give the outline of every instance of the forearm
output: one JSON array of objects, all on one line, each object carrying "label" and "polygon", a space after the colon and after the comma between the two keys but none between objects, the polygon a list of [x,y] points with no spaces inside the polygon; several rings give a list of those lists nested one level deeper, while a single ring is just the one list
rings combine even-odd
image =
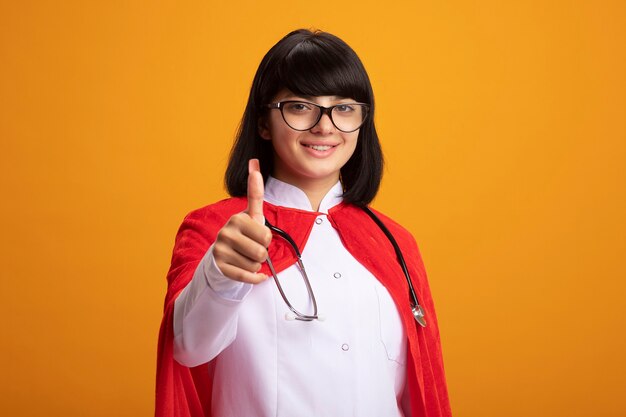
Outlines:
[{"label": "forearm", "polygon": [[214,358],[234,340],[237,330],[238,312],[242,302],[251,289],[252,285],[233,281],[224,276],[215,263],[211,247],[198,265],[191,281],[180,294],[175,301],[174,314],[174,358],[183,365],[191,367],[206,363]]}]

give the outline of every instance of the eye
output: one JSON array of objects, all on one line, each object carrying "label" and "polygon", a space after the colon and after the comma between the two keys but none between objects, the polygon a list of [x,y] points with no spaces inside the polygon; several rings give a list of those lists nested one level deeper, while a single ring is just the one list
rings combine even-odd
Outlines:
[{"label": "eye", "polygon": [[335,105],[335,111],[339,112],[340,113],[348,113],[356,111],[353,105],[345,104]]},{"label": "eye", "polygon": [[312,110],[312,106],[309,104],[305,102],[286,102],[284,106],[284,109],[289,112],[294,113],[304,113],[309,112]]}]

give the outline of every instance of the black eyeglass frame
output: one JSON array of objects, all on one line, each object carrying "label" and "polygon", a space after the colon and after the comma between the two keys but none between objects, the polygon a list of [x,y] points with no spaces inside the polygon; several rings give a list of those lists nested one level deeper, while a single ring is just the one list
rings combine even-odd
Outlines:
[{"label": "black eyeglass frame", "polygon": [[[286,124],[292,129],[298,131],[306,131],[311,129],[317,125],[325,113],[328,115],[333,125],[340,131],[346,133],[350,133],[360,129],[369,115],[369,111],[370,105],[366,103],[355,102],[345,103],[341,103],[328,107],[322,106],[318,104],[301,100],[288,100],[279,102],[266,104],[266,107],[270,109],[279,109],[282,117]],[[284,105],[291,103],[300,103],[314,106],[320,109],[319,115],[316,121],[309,128],[303,129],[298,129],[293,127],[287,121],[283,111]],[[358,105],[362,106],[364,113],[360,124],[355,129],[349,130],[343,130],[337,126],[332,116],[332,112],[336,107],[343,106],[349,106],[351,105]]]}]

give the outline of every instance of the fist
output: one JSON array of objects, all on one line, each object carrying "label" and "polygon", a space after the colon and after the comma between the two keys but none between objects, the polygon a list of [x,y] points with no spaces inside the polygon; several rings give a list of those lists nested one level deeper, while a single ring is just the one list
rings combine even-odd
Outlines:
[{"label": "fist", "polygon": [[244,212],[233,215],[218,233],[213,249],[213,255],[217,265],[226,277],[238,281],[255,284],[266,280],[267,276],[258,272],[262,264],[268,257],[267,248],[272,240],[272,234],[269,228],[264,225],[263,209],[264,187],[258,160],[253,159],[249,161],[249,171],[247,191],[248,205]]}]

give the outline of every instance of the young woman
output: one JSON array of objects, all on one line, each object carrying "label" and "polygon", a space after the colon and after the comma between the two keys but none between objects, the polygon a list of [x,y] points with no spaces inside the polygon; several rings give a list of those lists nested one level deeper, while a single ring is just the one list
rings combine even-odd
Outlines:
[{"label": "young woman", "polygon": [[379,188],[384,163],[374,123],[374,99],[367,73],[354,51],[340,39],[328,33],[299,30],[288,34],[267,53],[257,71],[226,174],[226,184],[231,198],[189,213],[179,230],[174,249],[160,337],[157,379],[156,416],[428,416],[450,416],[436,317],[422,261],[412,235],[396,223],[367,207]]}]

